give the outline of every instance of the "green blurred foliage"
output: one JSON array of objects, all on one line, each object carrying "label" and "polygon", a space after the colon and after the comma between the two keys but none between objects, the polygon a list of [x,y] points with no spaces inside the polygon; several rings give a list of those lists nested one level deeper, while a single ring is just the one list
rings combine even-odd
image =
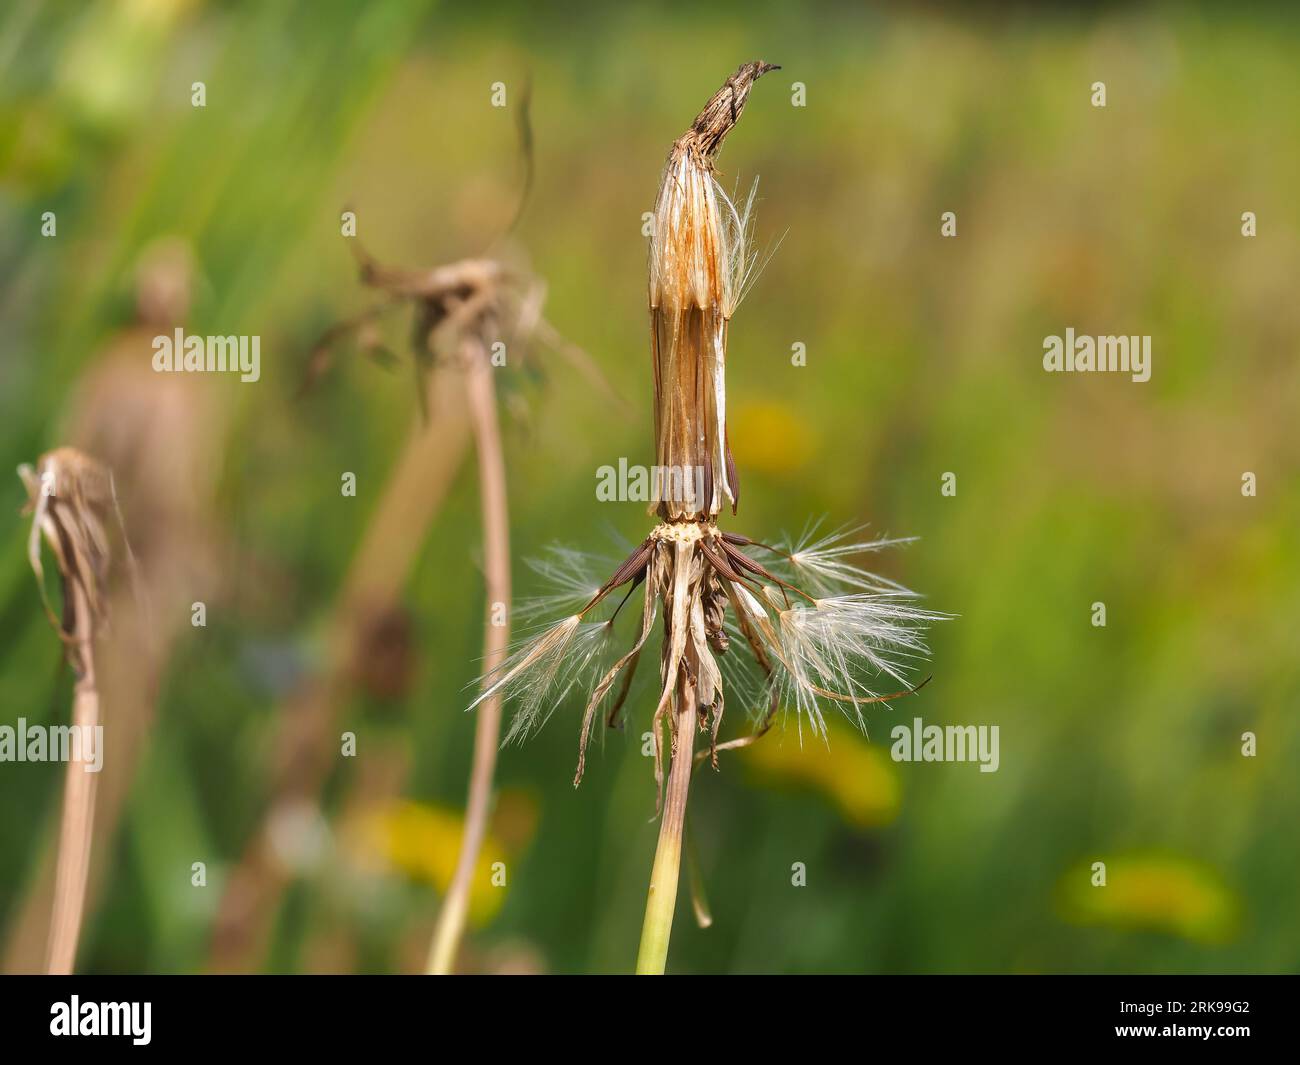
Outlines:
[{"label": "green blurred foliage", "polygon": [[[558,541],[589,550],[644,535],[642,506],[596,504],[594,469],[610,461],[650,462],[649,374],[642,227],[669,143],[741,60],[778,61],[720,159],[726,182],[762,175],[759,243],[785,238],[732,324],[729,365],[744,506],[728,526],[765,538],[821,515],[921,539],[880,564],[958,618],[933,632],[934,680],[918,697],[871,713],[870,740],[883,755],[894,720],[1000,725],[1002,768],[870,761],[885,798],[790,764],[794,725],[767,738],[782,755],[697,778],[691,820],[715,921],[701,932],[681,905],[669,963],[674,971],[1294,971],[1299,964],[1300,550],[1299,434],[1300,85],[1296,15],[1204,6],[955,12],[763,3],[717,9],[601,5],[566,15],[523,4],[472,13],[426,4],[131,2],[92,5],[8,4],[0,15],[0,470],[60,443],[70,393],[130,319],[135,263],[156,238],[182,237],[198,267],[189,331],[262,336],[261,382],[214,381],[235,420],[216,458],[228,596],[177,643],[118,835],[95,844],[106,882],[81,951],[85,970],[202,970],[222,878],[256,826],[265,801],[278,687],[267,660],[307,669],[321,652],[317,633],[416,410],[409,377],[343,352],[315,395],[294,399],[306,353],[325,325],[366,305],[337,216],[350,205],[367,248],[384,261],[422,267],[501,247],[522,174],[511,111],[489,107],[490,84],[532,82],[537,177],[514,242],[549,286],[547,316],[597,361],[636,413],[608,410],[565,363],[519,386],[530,417],[506,423],[515,558]],[[504,906],[470,937],[474,965],[622,972],[634,957],[655,831],[644,705],[592,755],[582,788],[571,788],[579,708],[562,708],[536,740],[502,753],[500,785],[534,797],[537,824],[512,848]],[[477,492],[469,462],[437,519],[407,593],[417,654],[411,691],[395,702],[357,695],[344,726],[406,759],[405,798],[445,810],[462,805],[474,720],[461,712],[482,651]],[[335,855],[297,883],[281,912],[268,969],[408,970],[420,964],[439,896],[418,876],[365,880],[349,864],[341,811],[357,771],[343,759],[323,799]],[[0,495],[10,516],[0,545],[0,720],[62,721],[71,689],[26,567],[17,478]],[[0,779],[0,919],[13,922],[56,823],[61,766],[2,764]],[[1044,374],[1041,340],[1070,326],[1082,333],[1151,333],[1153,380]],[[1089,864],[1115,854],[1128,894],[1090,902]],[[357,499],[339,497],[339,470],[358,473]],[[194,860],[208,862],[210,887],[189,887]],[[939,216],[956,210],[959,236],[940,239]],[[1107,82],[1108,107],[1088,105],[1094,80]],[[41,212],[57,212],[58,237],[40,236]],[[1258,213],[1259,236],[1240,236],[1244,210]],[[836,720],[831,745],[863,742]],[[208,106],[190,107],[190,84],[203,80]],[[1244,470],[1259,475],[1256,499],[1239,491]],[[1244,731],[1258,734],[1258,756],[1241,757]],[[958,495],[940,496],[943,472],[957,473]],[[807,107],[791,107],[792,82],[806,83]],[[1107,604],[1107,627],[1089,624],[1094,601]],[[807,887],[791,886],[792,863],[807,865]],[[793,343],[806,344],[807,367],[790,366]],[[520,562],[519,594],[537,590]]]}]

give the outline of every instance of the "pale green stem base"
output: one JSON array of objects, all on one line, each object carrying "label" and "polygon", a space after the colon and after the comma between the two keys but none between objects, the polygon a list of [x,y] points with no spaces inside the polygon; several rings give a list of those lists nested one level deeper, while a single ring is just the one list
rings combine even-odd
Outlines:
[{"label": "pale green stem base", "polygon": [[673,752],[655,857],[652,869],[642,934],[636,969],[637,975],[662,975],[665,970],[677,895],[688,793],[692,773],[693,749],[697,720],[695,693],[693,687],[683,683],[677,720],[677,749]]}]

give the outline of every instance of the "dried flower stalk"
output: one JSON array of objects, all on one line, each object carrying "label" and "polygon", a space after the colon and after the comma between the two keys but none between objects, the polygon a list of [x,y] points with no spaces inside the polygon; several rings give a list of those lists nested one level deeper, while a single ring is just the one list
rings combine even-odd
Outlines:
[{"label": "dried flower stalk", "polygon": [[[509,642],[509,615],[495,619],[496,605],[511,603],[506,482],[489,349],[506,338],[520,363],[531,358],[534,341],[546,345],[585,373],[604,392],[610,390],[583,350],[567,342],[542,314],[545,286],[491,259],[471,259],[421,272],[384,267],[358,249],[362,281],[386,292],[392,300],[413,300],[418,308],[413,336],[417,372],[423,380],[440,351],[452,350],[464,375],[469,418],[477,449],[483,526],[486,593],[484,658],[489,671],[504,659]],[[501,716],[500,695],[491,695],[485,700],[476,727],[467,802],[465,830],[455,872],[442,905],[429,950],[427,970],[431,975],[451,973],[467,917],[471,882],[488,824]]]},{"label": "dried flower stalk", "polygon": [[[508,510],[504,461],[496,409],[496,393],[491,368],[478,340],[469,341],[480,350],[467,352],[467,395],[478,455],[484,546],[484,566],[486,587],[484,657],[487,669],[493,669],[505,658],[509,642],[508,618],[495,619],[496,604],[509,604],[511,595]],[[427,969],[433,975],[451,974],[468,912],[472,879],[487,829],[502,710],[499,694],[485,701],[477,718],[463,839],[456,868],[435,927]]]}]

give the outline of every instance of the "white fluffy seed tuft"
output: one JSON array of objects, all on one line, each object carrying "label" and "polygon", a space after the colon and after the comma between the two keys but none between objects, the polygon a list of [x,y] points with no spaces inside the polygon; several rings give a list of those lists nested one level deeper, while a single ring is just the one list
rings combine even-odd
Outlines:
[{"label": "white fluffy seed tuft", "polygon": [[517,710],[503,744],[525,738],[543,725],[557,706],[575,689],[585,693],[603,667],[613,645],[612,626],[609,622],[585,622],[575,613],[520,646],[498,667],[479,680],[487,686],[467,708],[472,710],[489,697],[495,696],[516,702]]},{"label": "white fluffy seed tuft", "polygon": [[897,593],[863,593],[816,600],[815,605],[799,604],[778,612],[776,630],[779,643],[782,695],[798,712],[801,724],[806,715],[815,736],[826,736],[823,707],[828,701],[837,704],[859,727],[866,728],[861,706],[884,693],[877,690],[879,678],[888,676],[906,688],[915,662],[927,654],[923,633],[925,623],[945,619],[945,615],[915,607],[908,596]]}]

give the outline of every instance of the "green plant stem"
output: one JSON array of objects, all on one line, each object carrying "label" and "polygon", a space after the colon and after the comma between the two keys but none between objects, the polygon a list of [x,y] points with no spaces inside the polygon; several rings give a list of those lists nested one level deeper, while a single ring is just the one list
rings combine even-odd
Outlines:
[{"label": "green plant stem", "polygon": [[676,746],[673,750],[656,852],[652,869],[636,971],[638,975],[663,975],[665,969],[678,888],[688,794],[692,770],[692,758],[697,719],[695,687],[683,676],[680,684],[676,728]]}]

